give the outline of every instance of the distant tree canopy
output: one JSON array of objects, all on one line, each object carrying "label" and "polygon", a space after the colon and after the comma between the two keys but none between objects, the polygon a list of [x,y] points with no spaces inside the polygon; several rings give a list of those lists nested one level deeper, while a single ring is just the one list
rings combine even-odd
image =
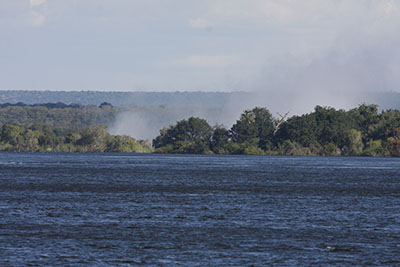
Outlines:
[{"label": "distant tree canopy", "polygon": [[[285,116],[279,119],[273,117],[268,109],[259,107],[244,111],[230,129],[217,125],[213,127],[204,119],[193,117],[183,120],[160,130],[160,134],[153,141],[154,151],[158,153],[227,154],[257,154],[355,156],[400,156],[400,110],[378,111],[377,105],[362,104],[356,108],[345,111],[328,107],[316,106],[313,112],[299,116],[293,116],[284,121]],[[0,150],[13,151],[64,151],[87,152],[153,152],[149,141],[139,141],[127,136],[113,136],[108,133],[105,125],[111,124],[121,109],[105,102],[97,106],[66,105],[62,103],[35,105],[26,105],[21,103],[0,105]],[[160,113],[165,110],[155,109]]]},{"label": "distant tree canopy", "polygon": [[4,124],[15,124],[29,126],[36,124],[42,124],[54,129],[58,129],[58,133],[62,134],[71,129],[78,129],[100,124],[107,125],[111,124],[115,119],[116,115],[120,112],[120,108],[114,107],[108,103],[103,103],[98,107],[89,105],[87,106],[82,106],[74,104],[68,105],[61,103],[52,103],[28,105],[21,103],[15,104],[4,104],[0,105],[0,126]]},{"label": "distant tree canopy", "polygon": [[230,131],[231,135],[232,141],[239,144],[244,143],[255,142],[259,148],[264,149],[270,148],[273,135],[274,127],[275,120],[273,119],[272,114],[266,109],[257,107],[251,110],[245,110],[240,117],[240,118],[232,127]]},{"label": "distant tree canopy", "polygon": [[107,102],[102,102],[99,106],[100,108],[111,107],[112,107],[112,104]]},{"label": "distant tree canopy", "polygon": [[176,125],[165,128],[160,131],[160,135],[155,139],[153,141],[153,146],[161,151],[171,153],[205,153],[209,152],[210,140],[213,132],[212,127],[208,124],[206,120],[192,117],[187,120],[183,120],[176,123]]},{"label": "distant tree canopy", "polygon": [[89,105],[85,106],[73,104],[69,105],[60,102],[56,103],[52,103],[28,105],[22,103],[12,104],[0,104],[0,151],[51,151],[74,152],[151,152],[152,148],[148,141],[139,141],[127,136],[114,136],[109,134],[106,130],[106,125],[111,124],[120,110],[108,103],[103,103],[98,107]]},{"label": "distant tree canopy", "polygon": [[[379,113],[377,105],[369,105],[363,104],[356,108],[347,111],[326,107],[316,106],[314,112],[299,116],[293,116],[283,123],[277,119],[265,108],[257,107],[251,110],[245,110],[235,124],[229,130],[219,126],[212,127],[205,121],[199,118],[192,118],[180,121],[175,125],[162,129],[159,136],[154,139],[153,145],[158,153],[205,153],[228,154],[271,154],[294,155],[329,155],[333,156],[346,155],[387,156],[400,156],[400,110],[389,110]],[[199,140],[190,136],[201,136]],[[193,131],[202,133],[193,135]],[[194,128],[188,125],[197,125]]]},{"label": "distant tree canopy", "polygon": [[8,102],[13,104],[20,102],[28,104],[42,103],[46,102],[53,103],[57,102],[61,100],[65,103],[76,103],[82,105],[97,105],[104,102],[111,103],[115,106],[122,107],[131,107],[135,106],[148,107],[159,106],[161,105],[171,107],[188,107],[198,105],[204,108],[217,108],[231,100],[234,97],[239,99],[250,94],[247,92],[163,92],[121,92],[111,91],[107,92],[103,91],[37,91],[31,90],[27,91],[19,90],[9,90],[7,91],[0,91],[0,101],[4,103]]},{"label": "distant tree canopy", "polygon": [[36,107],[40,106],[41,107],[45,107],[49,109],[62,108],[79,108],[82,106],[78,104],[67,104],[60,102],[54,103],[50,103],[34,104],[30,105],[20,102],[14,104],[12,103],[6,103],[0,104],[0,108],[11,107]]},{"label": "distant tree canopy", "polygon": [[143,141],[139,141],[127,136],[114,136],[107,133],[105,126],[100,125],[92,126],[74,131],[70,131],[67,135],[57,136],[53,130],[47,126],[36,124],[28,127],[10,124],[4,124],[0,129],[0,151],[12,151],[17,152],[26,151],[37,152],[39,151],[44,152],[48,151],[59,152],[151,152],[152,150],[150,143]]}]

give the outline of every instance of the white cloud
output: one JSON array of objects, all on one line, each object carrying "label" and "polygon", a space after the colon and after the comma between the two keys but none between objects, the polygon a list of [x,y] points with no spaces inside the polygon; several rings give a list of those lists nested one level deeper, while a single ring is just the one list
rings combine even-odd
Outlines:
[{"label": "white cloud", "polygon": [[31,11],[31,25],[35,27],[39,27],[42,26],[45,21],[45,16],[44,16],[41,14],[35,11]]},{"label": "white cloud", "polygon": [[46,19],[46,17],[41,13],[39,13],[40,6],[44,5],[46,2],[46,0],[29,0],[31,10],[30,13],[30,22],[31,26],[35,27],[39,27],[43,25]]},{"label": "white cloud", "polygon": [[[251,83],[258,74],[265,76],[263,69],[269,70],[277,65],[290,65],[292,58],[305,65],[311,62],[319,62],[317,58],[327,58],[326,53],[336,53],[339,61],[347,62],[354,54],[361,54],[365,46],[372,47],[368,49],[368,54],[379,55],[370,62],[374,65],[380,58],[387,63],[389,71],[394,77],[400,68],[399,60],[400,56],[400,39],[398,32],[400,25],[400,0],[207,0],[197,1],[177,0],[173,1],[157,0],[17,0],[0,0],[0,35],[9,32],[10,40],[0,55],[20,55],[13,57],[16,62],[25,62],[25,57],[17,51],[18,45],[29,36],[39,49],[34,51],[40,63],[36,69],[51,72],[53,63],[48,51],[59,49],[50,40],[57,40],[66,52],[59,57],[68,68],[72,58],[76,57],[87,64],[76,64],[70,71],[78,70],[86,74],[76,80],[76,86],[105,87],[100,78],[108,75],[98,75],[99,68],[107,73],[124,72],[127,76],[108,82],[109,87],[124,88],[137,83],[130,80],[131,75],[141,75],[140,87],[158,90],[166,88],[182,87],[178,83],[184,68],[186,79],[183,88],[190,90],[196,86],[196,90],[212,90],[214,82],[220,88],[225,84],[228,91],[233,80],[242,82],[241,90],[250,90],[254,88]],[[58,31],[44,31],[39,35],[29,34],[33,27],[40,27],[46,23],[53,25]],[[0,76],[8,85],[23,84],[21,80]],[[104,58],[106,64],[97,64],[95,59],[114,54]],[[392,88],[399,88],[400,81],[393,78]],[[232,78],[224,76],[227,71],[236,71]],[[8,64],[2,59],[0,66],[7,70]],[[268,83],[261,79],[260,87],[266,87]],[[304,68],[308,71],[318,73],[316,68]],[[16,28],[22,34],[14,34]],[[290,68],[281,67],[283,72]],[[122,64],[116,64],[119,57]],[[46,85],[44,77],[41,82]],[[163,80],[156,78],[162,75]]]},{"label": "white cloud", "polygon": [[30,1],[30,5],[31,7],[38,6],[42,5],[46,3],[46,0],[28,0]]},{"label": "white cloud", "polygon": [[394,2],[396,1],[388,0],[390,1],[384,1],[380,2],[380,4],[382,7],[382,11],[384,15],[386,18],[397,14],[399,13],[399,8],[398,3]]},{"label": "white cloud", "polygon": [[[307,0],[303,1],[281,0],[215,0],[209,2],[206,14],[199,14],[202,18],[213,21],[214,24],[229,25],[239,25],[242,27],[277,27],[278,29],[299,28],[307,27],[321,30],[328,26],[336,29],[341,28],[345,28],[350,24],[357,24],[361,25],[366,22],[370,24],[376,19],[394,17],[399,16],[399,6],[400,2],[397,0],[382,0],[378,1],[360,0]],[[367,27],[371,25],[365,25]]]},{"label": "white cloud", "polygon": [[207,20],[200,18],[196,18],[198,19],[192,19],[189,21],[189,25],[193,28],[198,29],[205,29],[209,30],[212,29],[212,24]]},{"label": "white cloud", "polygon": [[187,57],[173,62],[173,65],[182,66],[192,67],[209,68],[213,68],[218,67],[216,68],[227,67],[232,66],[237,60],[236,56],[220,55],[213,56],[209,55],[193,55],[188,57]]}]

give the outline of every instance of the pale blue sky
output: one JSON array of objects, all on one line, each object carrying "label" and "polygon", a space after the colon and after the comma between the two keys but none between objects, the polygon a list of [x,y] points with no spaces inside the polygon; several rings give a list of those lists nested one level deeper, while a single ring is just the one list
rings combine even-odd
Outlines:
[{"label": "pale blue sky", "polygon": [[140,0],[0,0],[0,89],[83,90],[152,91],[226,91],[249,90],[292,90],[293,86],[301,90],[321,90],[323,83],[328,83],[328,92],[337,88],[361,90],[397,90],[400,79],[399,55],[400,1],[392,0],[280,0]]}]

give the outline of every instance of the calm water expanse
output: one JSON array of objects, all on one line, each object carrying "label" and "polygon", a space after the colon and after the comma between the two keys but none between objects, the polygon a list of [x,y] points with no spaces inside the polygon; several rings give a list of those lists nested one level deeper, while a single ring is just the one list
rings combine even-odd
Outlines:
[{"label": "calm water expanse", "polygon": [[0,266],[59,265],[125,266],[134,265],[226,266],[305,265],[400,265],[400,159],[387,158],[224,156],[151,155],[129,154],[0,153]]}]

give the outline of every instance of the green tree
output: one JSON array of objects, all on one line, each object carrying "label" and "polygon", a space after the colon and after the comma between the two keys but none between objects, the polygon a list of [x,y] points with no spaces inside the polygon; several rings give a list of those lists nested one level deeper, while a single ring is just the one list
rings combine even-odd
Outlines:
[{"label": "green tree", "polygon": [[10,124],[6,124],[2,126],[1,136],[1,140],[2,142],[7,143],[13,146],[17,146],[22,144],[23,140],[23,136],[22,136],[25,130],[25,128],[21,126]]},{"label": "green tree", "polygon": [[389,152],[387,151],[383,145],[382,140],[371,140],[367,142],[365,150],[363,151],[363,155],[366,156],[374,156],[372,157],[379,156],[387,156]]},{"label": "green tree", "polygon": [[176,125],[165,128],[160,131],[160,135],[156,137],[153,141],[153,146],[157,149],[156,152],[188,153],[207,153],[209,150],[210,140],[213,132],[212,127],[208,124],[206,120],[199,118],[191,117],[187,120],[182,120],[177,122]]},{"label": "green tree", "polygon": [[230,134],[229,130],[219,126],[215,126],[212,137],[210,143],[210,148],[214,153],[219,154],[229,154],[233,152],[231,151],[230,150],[231,146],[230,145]]},{"label": "green tree", "polygon": [[279,146],[279,153],[283,155],[310,155],[312,154],[310,149],[306,147],[304,147],[300,144],[294,141],[286,140]]},{"label": "green tree", "polygon": [[38,145],[45,150],[51,150],[58,145],[59,141],[56,135],[52,129],[49,126],[45,125],[38,124],[34,124],[29,128],[32,130],[38,133]]},{"label": "green tree", "polygon": [[23,140],[19,147],[18,151],[29,151],[34,152],[39,150],[39,143],[38,141],[39,133],[38,131],[34,131],[30,129],[26,129],[26,130],[23,134]]},{"label": "green tree", "polygon": [[329,143],[324,146],[323,147],[321,151],[321,155],[326,156],[340,156],[341,154],[341,152],[337,145],[331,142],[332,143]]},{"label": "green tree", "polygon": [[91,152],[103,152],[106,150],[107,144],[110,140],[111,138],[110,134],[107,133],[106,128],[105,126],[101,125],[98,125],[94,126],[90,126],[84,129],[81,133],[81,138],[75,143],[85,148],[86,151]]},{"label": "green tree", "polygon": [[400,128],[394,128],[392,132],[393,132],[392,137],[389,137],[388,140],[388,147],[390,155],[394,157],[399,157],[400,155]]},{"label": "green tree", "polygon": [[372,105],[362,104],[357,108],[349,111],[350,117],[354,119],[357,125],[354,129],[361,131],[363,142],[367,142],[367,140],[376,138],[376,125],[380,120],[378,112],[378,105]]},{"label": "green tree", "polygon": [[274,124],[275,122],[270,112],[265,108],[257,107],[251,110],[245,110],[241,115],[240,119],[232,126],[231,131],[232,140],[237,143],[244,143],[254,139],[254,138],[258,138],[258,147],[264,150],[271,148],[272,143],[274,128]]},{"label": "green tree", "polygon": [[290,140],[304,147],[308,147],[314,144],[318,144],[319,140],[318,141],[317,123],[315,113],[310,113],[312,114],[308,114],[300,116],[294,116],[290,118],[284,123],[282,125],[276,136],[277,142],[281,144],[286,140]]},{"label": "green tree", "polygon": [[388,147],[390,155],[394,157],[399,157],[400,155],[400,139],[392,137],[391,137],[389,138],[388,139]]},{"label": "green tree", "polygon": [[362,136],[361,132],[354,129],[352,129],[346,132],[345,146],[343,150],[345,155],[360,155],[363,149],[364,145],[362,141]]}]

